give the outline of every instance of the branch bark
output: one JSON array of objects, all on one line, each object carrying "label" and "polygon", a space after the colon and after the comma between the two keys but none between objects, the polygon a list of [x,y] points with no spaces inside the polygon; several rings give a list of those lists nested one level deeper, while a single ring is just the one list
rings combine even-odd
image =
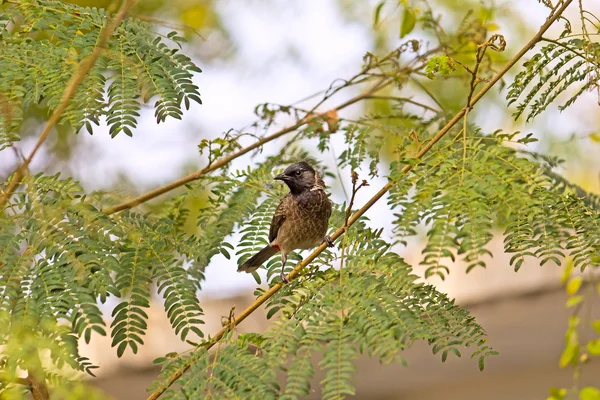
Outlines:
[{"label": "branch bark", "polygon": [[[472,98],[470,102],[457,113],[417,154],[415,158],[421,158],[441,139],[445,136],[450,129],[499,81],[527,52],[541,40],[542,36],[572,2],[574,0],[566,0],[553,11],[539,30],[523,48],[509,60],[507,64]],[[347,227],[352,225],[392,188],[395,182],[390,182],[385,185],[368,201],[350,217],[346,224],[335,231],[331,237],[332,241],[338,239],[344,232]],[[277,283],[257,299],[247,308],[237,316],[232,325],[237,326],[283,287],[283,283]],[[327,248],[327,244],[323,243],[293,269],[287,277],[289,281],[297,277],[301,271],[323,251]],[[147,400],[156,400],[189,369],[189,365],[173,373],[170,378],[168,384],[152,393]],[[219,342],[230,327],[224,327],[207,343],[202,346],[209,349]],[[414,167],[408,163],[402,170],[404,176]]]},{"label": "branch bark", "polygon": [[112,18],[99,35],[98,44],[88,58],[82,60],[78,66],[77,70],[71,77],[62,96],[60,103],[54,111],[44,127],[41,134],[29,155],[16,169],[12,175],[12,179],[0,198],[0,207],[6,203],[25,175],[33,158],[52,130],[59,121],[60,117],[68,106],[71,99],[86,76],[92,68],[101,53],[104,49],[110,37],[126,16],[129,10],[138,0],[124,0],[114,18]]},{"label": "branch bark", "polygon": [[26,379],[29,385],[29,389],[31,393],[34,400],[49,400],[50,396],[48,386],[46,382],[46,378],[39,355],[36,350],[32,357],[31,364],[27,371],[28,375]]},{"label": "branch bark", "polygon": [[32,371],[28,371],[28,376],[27,380],[30,387],[31,393],[34,400],[49,400],[50,398],[48,388],[45,381],[37,379],[35,375]]}]

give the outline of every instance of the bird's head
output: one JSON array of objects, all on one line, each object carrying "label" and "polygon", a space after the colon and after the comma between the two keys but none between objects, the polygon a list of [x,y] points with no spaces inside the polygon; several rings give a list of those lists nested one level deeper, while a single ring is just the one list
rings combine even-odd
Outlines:
[{"label": "bird's head", "polygon": [[312,189],[316,187],[324,188],[324,183],[314,169],[306,162],[298,162],[287,167],[283,173],[274,177],[274,179],[284,181],[289,188],[292,194],[296,195]]}]

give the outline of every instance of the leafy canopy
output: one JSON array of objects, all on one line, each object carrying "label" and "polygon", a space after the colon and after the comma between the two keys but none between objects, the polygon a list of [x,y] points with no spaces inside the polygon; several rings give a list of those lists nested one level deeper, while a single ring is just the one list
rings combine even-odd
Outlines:
[{"label": "leafy canopy", "polygon": [[[486,20],[470,13],[452,31],[441,29],[440,18],[430,9],[422,13],[404,3],[400,16],[402,37],[419,27],[438,41],[426,47],[412,39],[386,56],[366,55],[362,69],[355,76],[332,85],[313,109],[287,105],[265,104],[255,108],[259,120],[252,126],[263,141],[248,146],[251,134],[231,130],[217,140],[200,142],[199,149],[209,160],[208,172],[221,167],[220,174],[198,173],[182,192],[148,211],[130,209],[109,215],[102,211],[122,201],[116,193],[86,193],[73,179],[41,173],[24,176],[14,191],[8,192],[0,214],[0,340],[3,396],[24,396],[21,373],[52,387],[53,393],[90,398],[71,375],[74,370],[94,374],[95,362],[80,355],[79,343],[109,334],[118,356],[140,350],[148,329],[148,309],[156,292],[163,299],[164,309],[175,332],[194,347],[190,352],[161,357],[162,373],[152,387],[154,398],[168,390],[169,398],[302,398],[318,388],[322,398],[335,399],[354,394],[355,361],[362,353],[386,363],[406,363],[401,353],[417,341],[426,341],[442,360],[468,352],[482,370],[487,357],[496,353],[487,342],[485,331],[467,311],[430,284],[424,283],[398,253],[409,237],[425,232],[422,260],[427,276],[445,277],[460,259],[471,269],[485,266],[492,254],[487,247],[493,236],[502,233],[512,267],[518,271],[527,257],[568,266],[564,279],[573,306],[583,302],[581,277],[570,277],[571,268],[588,271],[600,265],[600,199],[563,179],[557,172],[560,160],[534,152],[527,146],[536,140],[529,134],[484,131],[469,122],[468,113],[442,137],[437,135],[451,118],[427,87],[427,80],[464,80],[470,100],[477,87],[499,69],[487,48],[502,50],[488,41]],[[280,261],[276,257],[266,264],[268,289],[260,285],[254,294],[267,302],[267,316],[274,322],[266,332],[237,335],[234,310],[220,333],[212,337],[201,329],[203,313],[198,298],[206,269],[217,255],[242,262],[266,244],[271,216],[285,190],[272,182],[272,175],[294,161],[309,160],[330,182],[349,180],[321,165],[335,145],[337,169],[365,171],[361,175],[387,178],[393,231],[373,228],[365,216],[350,221],[356,187],[347,203],[335,207],[330,226],[344,228],[336,249],[321,251],[296,279],[283,287],[279,282]],[[4,152],[23,135],[24,116],[36,106],[52,112],[61,101],[64,87],[80,61],[91,54],[109,15],[103,10],[44,0],[1,4],[0,57],[0,151]],[[162,37],[148,24],[130,17],[120,25],[60,118],[75,132],[105,118],[111,135],[132,134],[142,103],[155,98],[155,115],[159,123],[169,117],[180,118],[191,101],[201,102],[191,77],[200,70],[174,47],[182,40],[174,33]],[[574,86],[578,88],[563,105],[570,106],[584,91],[598,84],[598,47],[585,35],[571,40],[570,31],[538,48],[509,87],[508,102],[518,102],[516,116],[536,117]],[[352,120],[337,115],[350,101],[319,115],[316,108],[348,88],[365,83],[375,86],[352,101],[371,100],[363,116]],[[230,170],[227,162],[290,132],[283,147],[240,170]],[[577,332],[582,319],[572,318],[561,365],[578,365],[581,355]],[[264,136],[273,126],[290,117],[296,121],[295,127]],[[585,343],[590,355],[600,355],[597,337]],[[288,272],[302,263],[301,255],[291,255]],[[377,25],[386,9],[382,2],[375,10]],[[192,209],[197,197],[207,198],[200,210]],[[101,312],[113,299],[110,316]],[[316,369],[323,371],[323,380],[315,382]],[[194,217],[195,233],[185,230]],[[230,237],[237,232],[241,240],[234,243]],[[553,395],[557,399],[567,391],[556,390]],[[398,94],[416,92],[414,97]]]},{"label": "leafy canopy", "polygon": [[[53,0],[27,0],[3,5],[0,14],[0,68],[3,72],[0,76],[0,89],[3,111],[0,115],[0,150],[20,139],[24,116],[37,106],[52,112],[60,102],[67,82],[81,60],[89,56],[97,44],[101,30],[107,23],[109,16],[104,9],[76,6]],[[163,122],[168,117],[181,119],[183,105],[188,110],[192,101],[201,103],[198,87],[192,82],[193,73],[201,71],[188,57],[179,52],[183,38],[172,32],[163,37],[156,34],[150,24],[128,17],[110,37],[107,47],[84,80],[61,117],[61,122],[70,125],[75,132],[84,126],[92,134],[93,126],[105,119],[112,137],[122,132],[130,136],[137,123],[141,104],[155,98],[154,106],[157,122]],[[169,48],[168,43],[177,46]]]}]

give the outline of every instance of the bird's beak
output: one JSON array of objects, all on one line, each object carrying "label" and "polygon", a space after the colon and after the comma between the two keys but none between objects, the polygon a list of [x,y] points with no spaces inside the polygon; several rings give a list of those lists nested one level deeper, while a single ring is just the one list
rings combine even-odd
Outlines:
[{"label": "bird's beak", "polygon": [[280,180],[285,182],[290,178],[287,175],[283,174],[279,174],[274,177],[274,180]]}]

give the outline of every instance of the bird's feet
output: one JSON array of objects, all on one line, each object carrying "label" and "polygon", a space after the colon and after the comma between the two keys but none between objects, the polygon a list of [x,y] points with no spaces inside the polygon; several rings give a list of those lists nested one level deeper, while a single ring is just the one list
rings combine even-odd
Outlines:
[{"label": "bird's feet", "polygon": [[325,235],[325,242],[326,242],[328,247],[335,247],[335,245],[331,237],[327,235],[326,237]]},{"label": "bird's feet", "polygon": [[282,270],[280,275],[281,281],[282,283],[287,284],[289,283],[289,281],[286,276],[283,270]]}]

